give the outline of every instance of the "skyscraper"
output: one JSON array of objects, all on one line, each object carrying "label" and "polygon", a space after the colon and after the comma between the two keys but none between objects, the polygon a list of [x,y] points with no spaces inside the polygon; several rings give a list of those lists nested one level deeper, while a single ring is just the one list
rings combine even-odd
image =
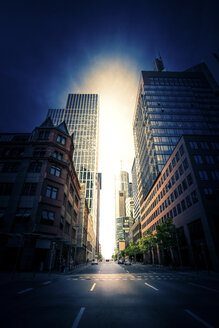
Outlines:
[{"label": "skyscraper", "polygon": [[213,78],[209,73],[207,79],[206,74],[200,71],[192,72],[190,68],[190,71],[180,72],[142,71],[140,79],[133,124],[134,142],[135,147],[137,176],[140,206],[140,208],[153,183],[163,168],[179,139],[182,134],[208,135],[210,134],[219,134],[219,122],[218,113],[219,103],[214,90],[211,86],[210,80],[214,83]]},{"label": "skyscraper", "polygon": [[137,177],[136,167],[136,163],[135,158],[133,163],[132,170],[132,188],[133,192],[134,208],[134,219],[136,222],[140,216],[139,199],[138,194]]},{"label": "skyscraper", "polygon": [[[116,209],[115,214],[115,235],[117,251],[121,251],[123,248],[130,229],[133,223],[133,201],[132,197],[128,197],[131,195],[131,185],[129,182],[129,176],[128,172],[120,171],[118,176],[116,177],[115,186],[115,201],[116,199],[115,206]],[[128,209],[128,214],[127,212]]]},{"label": "skyscraper", "polygon": [[74,164],[80,183],[84,183],[86,186],[86,199],[92,216],[94,229],[96,233],[97,193],[97,182],[98,160],[99,123],[99,98],[97,94],[69,94],[67,99],[66,108],[64,109],[49,109],[47,117],[51,117],[54,124],[58,125],[64,120],[68,128],[69,132],[74,134],[74,144],[75,150],[73,160]]}]

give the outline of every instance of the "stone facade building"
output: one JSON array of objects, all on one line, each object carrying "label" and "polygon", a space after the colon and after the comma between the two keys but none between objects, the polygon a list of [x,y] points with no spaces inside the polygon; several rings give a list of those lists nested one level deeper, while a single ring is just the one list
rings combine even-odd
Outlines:
[{"label": "stone facade building", "polygon": [[70,267],[73,263],[76,244],[78,220],[80,203],[80,186],[72,160],[74,149],[72,138],[69,134],[65,122],[56,127],[49,118],[43,124],[35,128],[31,134],[0,134],[0,265],[1,269],[34,270],[49,270]]}]

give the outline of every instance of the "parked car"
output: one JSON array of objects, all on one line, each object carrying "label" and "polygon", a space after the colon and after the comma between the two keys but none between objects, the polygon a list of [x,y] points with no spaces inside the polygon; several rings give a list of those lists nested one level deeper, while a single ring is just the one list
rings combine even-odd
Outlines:
[{"label": "parked car", "polygon": [[93,265],[98,265],[98,263],[97,259],[93,259],[91,263]]},{"label": "parked car", "polygon": [[131,262],[128,260],[126,260],[124,264],[127,265],[131,265]]},{"label": "parked car", "polygon": [[118,260],[118,264],[124,264],[124,261],[122,260]]}]

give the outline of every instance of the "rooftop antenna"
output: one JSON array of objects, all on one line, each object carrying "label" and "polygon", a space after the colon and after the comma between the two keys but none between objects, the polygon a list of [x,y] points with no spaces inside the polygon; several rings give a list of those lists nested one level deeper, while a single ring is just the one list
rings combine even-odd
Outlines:
[{"label": "rooftop antenna", "polygon": [[154,59],[153,64],[154,71],[161,72],[164,70],[164,66],[162,58],[160,54],[160,51],[158,54],[158,57]]}]

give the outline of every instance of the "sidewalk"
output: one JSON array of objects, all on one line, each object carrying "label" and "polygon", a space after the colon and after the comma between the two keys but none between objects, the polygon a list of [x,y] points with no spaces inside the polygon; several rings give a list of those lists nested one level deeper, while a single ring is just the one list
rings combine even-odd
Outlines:
[{"label": "sidewalk", "polygon": [[192,277],[197,277],[198,279],[213,280],[219,281],[219,272],[214,271],[200,270],[193,270],[187,267],[183,268],[178,268],[174,269],[173,267],[159,265],[145,264],[145,265],[141,263],[136,263],[131,265],[138,267],[145,267],[145,269],[147,269],[162,273],[165,272],[170,272],[182,275],[184,275]]},{"label": "sidewalk", "polygon": [[23,281],[39,281],[39,282],[47,280],[56,279],[61,278],[59,277],[75,273],[86,266],[86,264],[82,264],[76,266],[71,269],[73,270],[67,270],[64,272],[55,271],[49,272],[0,272],[0,285],[5,284],[12,282]]}]

